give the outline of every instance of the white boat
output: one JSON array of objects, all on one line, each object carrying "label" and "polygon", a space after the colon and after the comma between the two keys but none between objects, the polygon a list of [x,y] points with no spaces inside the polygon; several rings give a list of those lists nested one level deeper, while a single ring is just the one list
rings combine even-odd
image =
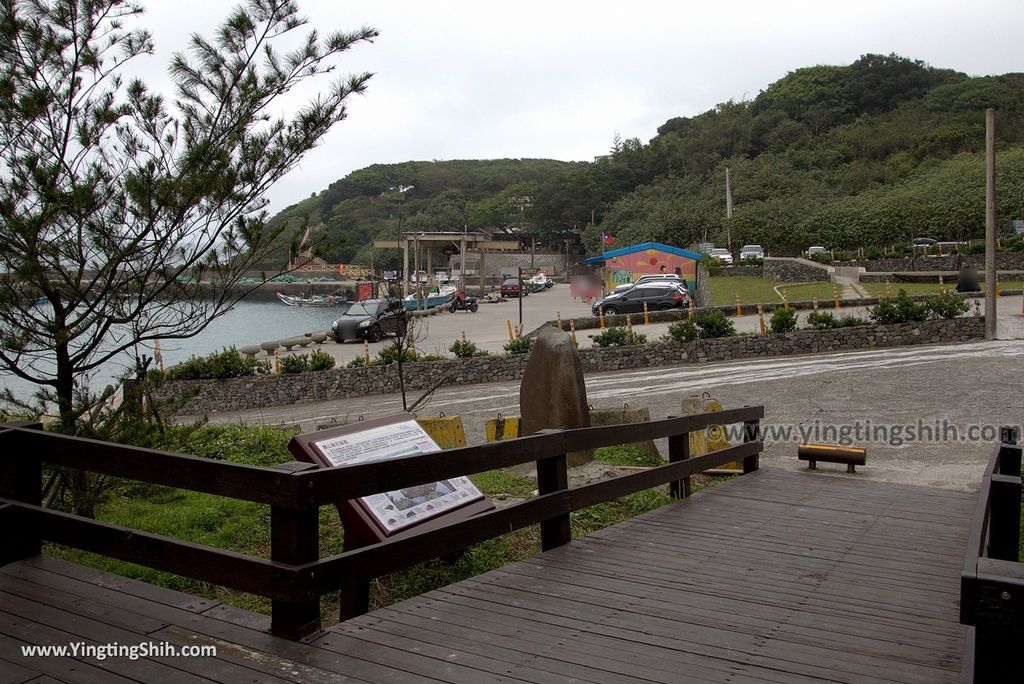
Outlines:
[{"label": "white boat", "polygon": [[301,297],[291,296],[278,292],[276,294],[280,301],[289,306],[306,307],[322,307],[335,306],[346,302],[348,300],[344,296],[326,295],[315,295],[307,297]]}]

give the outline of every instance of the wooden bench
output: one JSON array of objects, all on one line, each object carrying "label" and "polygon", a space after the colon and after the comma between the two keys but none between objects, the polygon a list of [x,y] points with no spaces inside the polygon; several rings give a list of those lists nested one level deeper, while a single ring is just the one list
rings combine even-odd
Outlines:
[{"label": "wooden bench", "polygon": [[798,449],[798,459],[809,461],[809,469],[816,469],[817,462],[821,461],[847,464],[847,473],[855,473],[855,465],[866,465],[866,448],[846,447],[822,444],[799,444]]}]

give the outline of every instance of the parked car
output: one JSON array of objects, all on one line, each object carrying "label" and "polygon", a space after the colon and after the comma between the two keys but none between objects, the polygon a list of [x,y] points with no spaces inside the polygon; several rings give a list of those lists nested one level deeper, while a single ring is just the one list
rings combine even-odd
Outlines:
[{"label": "parked car", "polygon": [[932,238],[926,237],[915,237],[912,241],[912,247],[930,247],[938,242],[937,240]]},{"label": "parked car", "polygon": [[732,265],[733,263],[733,257],[729,250],[724,248],[715,248],[710,251],[710,256],[716,259],[723,264]]},{"label": "parked car", "polygon": [[806,254],[807,258],[811,258],[815,255],[819,255],[828,254],[829,250],[822,246],[812,246],[807,249]]},{"label": "parked car", "polygon": [[392,297],[380,299],[369,299],[355,303],[339,318],[332,324],[332,335],[338,343],[351,339],[357,340],[362,339],[377,343],[384,335],[404,335],[407,323],[406,313],[401,299]]},{"label": "parked car", "polygon": [[631,283],[622,284],[615,287],[609,294],[619,294],[638,285],[646,283],[652,283],[667,282],[679,285],[683,290],[688,292],[688,288],[686,280],[675,274],[650,274],[641,276]]},{"label": "parked car", "polygon": [[752,261],[764,258],[764,249],[759,245],[744,245],[741,250],[739,258],[741,262],[746,261]]},{"label": "parked car", "polygon": [[501,297],[511,297],[528,296],[529,292],[528,288],[521,286],[523,285],[518,278],[508,278],[503,281],[500,287],[500,293]]},{"label": "parked car", "polygon": [[382,274],[383,279],[387,282],[397,282],[399,279],[399,275],[397,271],[393,270],[385,270]]},{"label": "parked car", "polygon": [[592,315],[599,316],[603,309],[604,315],[614,315],[622,313],[643,313],[645,302],[649,311],[688,307],[689,301],[689,293],[678,284],[669,282],[650,282],[637,285],[617,294],[613,293],[597,301],[592,304]]}]

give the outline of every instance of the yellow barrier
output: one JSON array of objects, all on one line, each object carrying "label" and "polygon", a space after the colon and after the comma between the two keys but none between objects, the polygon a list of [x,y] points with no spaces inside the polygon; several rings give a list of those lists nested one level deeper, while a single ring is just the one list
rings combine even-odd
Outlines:
[{"label": "yellow barrier", "polygon": [[500,417],[487,420],[485,426],[486,438],[488,442],[500,441],[518,438],[520,435],[520,416]]},{"label": "yellow barrier", "polygon": [[[705,430],[690,433],[690,456],[693,457],[724,449],[730,446],[724,427],[720,426],[711,426]],[[692,395],[683,399],[681,410],[682,415],[692,415],[701,413],[722,411],[721,403],[706,393],[702,395]],[[726,464],[715,470],[715,472],[741,473],[743,469],[742,462],[737,460]]]},{"label": "yellow barrier", "polygon": [[433,440],[443,449],[449,449],[463,447],[467,445],[461,416],[442,416],[435,417],[417,417],[416,421]]}]

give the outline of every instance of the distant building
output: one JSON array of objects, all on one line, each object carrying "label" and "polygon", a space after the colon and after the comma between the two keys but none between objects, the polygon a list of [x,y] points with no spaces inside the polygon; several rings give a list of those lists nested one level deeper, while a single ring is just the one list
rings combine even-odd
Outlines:
[{"label": "distant building", "polygon": [[648,242],[607,252],[600,255],[586,259],[585,264],[603,266],[605,286],[609,290],[618,285],[631,283],[641,275],[664,273],[670,274],[676,273],[685,279],[691,292],[696,292],[696,283],[697,263],[701,257],[699,253],[655,242]]}]

